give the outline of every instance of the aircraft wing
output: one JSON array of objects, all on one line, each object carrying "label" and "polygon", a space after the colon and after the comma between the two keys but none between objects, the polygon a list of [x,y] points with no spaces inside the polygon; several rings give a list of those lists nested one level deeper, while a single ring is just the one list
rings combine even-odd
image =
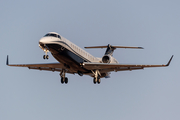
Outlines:
[{"label": "aircraft wing", "polygon": [[[61,72],[63,68],[64,69],[67,69],[63,67],[65,66],[64,65],[60,63],[54,63],[40,64],[9,64],[9,61],[7,56],[7,60],[6,65],[10,66],[19,67],[26,67],[30,69],[40,70],[53,71],[53,72],[56,71]],[[69,73],[74,74],[74,72],[69,70],[65,72]]]},{"label": "aircraft wing", "polygon": [[166,65],[135,65],[123,64],[119,64],[103,63],[92,63],[86,62],[82,63],[82,67],[86,68],[84,69],[93,70],[100,70],[100,72],[104,72],[117,71],[122,71],[131,70],[135,70],[147,68],[154,67],[165,67],[169,66],[173,57],[174,56],[172,56],[169,61]]}]

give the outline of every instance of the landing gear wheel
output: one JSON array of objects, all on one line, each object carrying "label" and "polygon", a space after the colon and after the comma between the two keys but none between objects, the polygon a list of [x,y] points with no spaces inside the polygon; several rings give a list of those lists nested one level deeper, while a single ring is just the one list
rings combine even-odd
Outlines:
[{"label": "landing gear wheel", "polygon": [[63,76],[61,79],[61,80],[62,85],[65,81],[65,78]]},{"label": "landing gear wheel", "polygon": [[68,78],[66,76],[65,78],[65,84],[69,83],[68,82]]},{"label": "landing gear wheel", "polygon": [[46,59],[46,55],[43,55],[43,59]]},{"label": "landing gear wheel", "polygon": [[49,57],[50,56],[46,55],[46,59],[49,59]]},{"label": "landing gear wheel", "polygon": [[97,83],[100,84],[101,80],[102,79],[98,78]]},{"label": "landing gear wheel", "polygon": [[48,59],[50,57],[47,55],[43,55],[43,59]]},{"label": "landing gear wheel", "polygon": [[94,78],[93,81],[95,85],[97,81],[97,78]]}]

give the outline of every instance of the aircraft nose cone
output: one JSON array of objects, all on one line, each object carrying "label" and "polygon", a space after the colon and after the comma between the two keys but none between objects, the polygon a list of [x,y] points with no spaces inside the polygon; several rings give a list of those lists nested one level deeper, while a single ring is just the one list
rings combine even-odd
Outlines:
[{"label": "aircraft nose cone", "polygon": [[44,37],[40,39],[39,42],[39,47],[44,50],[45,46],[49,43],[51,42],[51,38]]},{"label": "aircraft nose cone", "polygon": [[39,40],[39,44],[46,44],[49,40],[50,39],[44,37]]}]

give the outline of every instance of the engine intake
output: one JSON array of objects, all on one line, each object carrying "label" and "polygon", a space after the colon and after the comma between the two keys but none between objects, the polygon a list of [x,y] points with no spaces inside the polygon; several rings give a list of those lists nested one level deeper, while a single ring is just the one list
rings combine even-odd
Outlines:
[{"label": "engine intake", "polygon": [[111,57],[109,56],[103,56],[102,61],[104,63],[110,63],[111,61]]}]

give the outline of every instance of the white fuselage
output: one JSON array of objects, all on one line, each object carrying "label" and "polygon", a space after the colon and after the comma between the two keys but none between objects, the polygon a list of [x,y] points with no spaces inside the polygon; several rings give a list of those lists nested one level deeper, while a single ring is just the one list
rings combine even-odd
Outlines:
[{"label": "white fuselage", "polygon": [[[102,58],[99,58],[95,57],[79,47],[65,38],[61,36],[56,33],[49,33],[39,40],[39,44],[40,48],[41,48],[45,51],[50,51],[54,58],[61,63],[67,68],[65,69],[70,69],[75,72],[80,71],[84,73],[92,73],[92,72],[82,67],[81,68],[81,63],[87,62],[94,63],[103,63]],[[111,56],[111,62],[109,63],[117,63],[117,60]]]},{"label": "white fuselage", "polygon": [[83,59],[89,62],[101,62],[101,58],[94,57],[94,56],[82,49],[76,45],[65,38],[61,36],[61,39],[50,36],[46,36],[46,37],[41,38],[39,41],[40,44],[43,44],[48,47],[48,45],[53,44],[59,45],[60,48],[58,48],[62,51],[66,49],[67,50],[73,53]]}]

